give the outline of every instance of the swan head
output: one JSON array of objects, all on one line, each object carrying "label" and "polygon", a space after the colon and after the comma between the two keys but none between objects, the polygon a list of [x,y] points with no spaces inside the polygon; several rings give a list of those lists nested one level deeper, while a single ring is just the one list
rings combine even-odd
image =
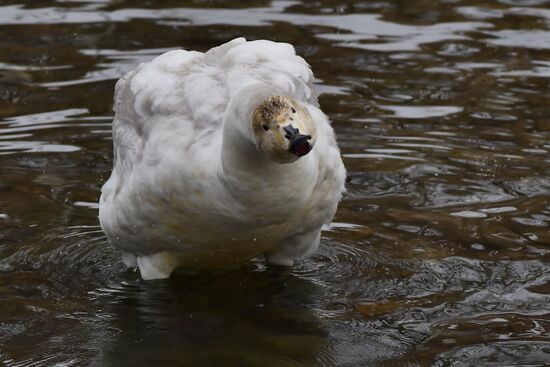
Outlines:
[{"label": "swan head", "polygon": [[258,148],[272,160],[279,163],[290,163],[297,160],[311,151],[315,143],[317,135],[315,124],[307,109],[297,101],[287,97],[275,95],[267,98],[254,108],[252,121],[254,137]]}]

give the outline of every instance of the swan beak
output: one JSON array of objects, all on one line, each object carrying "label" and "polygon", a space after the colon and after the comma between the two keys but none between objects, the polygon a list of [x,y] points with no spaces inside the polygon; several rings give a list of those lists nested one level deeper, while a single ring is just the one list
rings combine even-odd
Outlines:
[{"label": "swan beak", "polygon": [[312,148],[308,141],[312,137],[309,135],[304,135],[300,134],[292,141],[291,141],[289,150],[294,154],[299,157],[303,156],[310,152]]},{"label": "swan beak", "polygon": [[298,129],[293,127],[292,125],[288,125],[283,128],[285,132],[285,136],[289,141],[289,151],[299,157],[301,157],[305,155],[311,151],[312,147],[309,141],[312,137],[310,135],[306,135],[300,134]]}]

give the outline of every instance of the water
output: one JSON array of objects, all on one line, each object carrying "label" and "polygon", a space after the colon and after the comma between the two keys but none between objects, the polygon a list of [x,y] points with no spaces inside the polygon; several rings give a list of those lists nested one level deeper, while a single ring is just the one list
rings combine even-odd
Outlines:
[{"label": "water", "polygon": [[[169,1],[45,0],[0,2],[0,364],[8,366],[161,366],[542,366],[550,363],[550,1],[543,0],[439,0],[358,2],[334,1]],[[314,69],[324,111],[333,120],[349,175],[346,194],[332,227],[324,232],[320,252],[286,272],[273,271],[256,260],[237,270],[196,274],[177,273],[170,281],[142,283],[135,271],[126,270],[98,227],[96,201],[111,168],[110,124],[113,86],[119,75],[163,52],[178,47],[203,50],[243,34],[249,39],[269,38],[293,43]]]}]

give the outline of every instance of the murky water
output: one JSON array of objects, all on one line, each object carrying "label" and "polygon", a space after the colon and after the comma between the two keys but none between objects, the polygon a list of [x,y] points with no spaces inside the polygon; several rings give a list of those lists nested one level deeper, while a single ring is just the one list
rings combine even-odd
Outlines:
[{"label": "murky water", "polygon": [[[40,1],[0,1],[0,363],[9,366],[230,366],[549,366],[550,362],[550,0],[439,0],[355,2],[351,1],[216,1],[44,0]],[[167,50],[179,47],[204,50],[240,35],[291,42],[310,63],[318,79],[322,108],[333,120],[349,175],[346,194],[332,228],[324,233],[320,252],[285,273],[275,272],[256,260],[239,270],[192,275],[181,272],[169,281],[141,283],[136,272],[126,271],[98,228],[96,201],[111,168],[110,124],[113,86],[119,75]]]}]

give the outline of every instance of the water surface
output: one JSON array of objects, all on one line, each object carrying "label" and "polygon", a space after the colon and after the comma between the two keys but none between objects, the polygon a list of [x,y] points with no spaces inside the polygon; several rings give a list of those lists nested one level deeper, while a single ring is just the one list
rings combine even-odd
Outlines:
[{"label": "water surface", "polygon": [[[0,1],[0,364],[8,366],[178,366],[543,366],[550,362],[550,1],[542,0],[439,0],[358,2],[342,1],[174,1],[42,0],[38,1]],[[97,203],[102,183],[109,177],[112,161],[110,130],[113,84],[125,72],[167,50],[183,47],[202,51],[243,34],[249,39],[266,38],[293,43],[314,69],[322,107],[334,123],[348,173],[347,192],[333,224],[323,235],[320,252],[285,273],[268,269],[258,260],[236,270],[196,274],[177,273],[172,280],[142,283],[136,271],[126,270],[98,227]]]}]

